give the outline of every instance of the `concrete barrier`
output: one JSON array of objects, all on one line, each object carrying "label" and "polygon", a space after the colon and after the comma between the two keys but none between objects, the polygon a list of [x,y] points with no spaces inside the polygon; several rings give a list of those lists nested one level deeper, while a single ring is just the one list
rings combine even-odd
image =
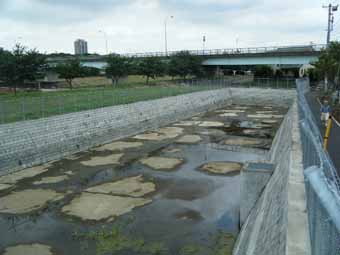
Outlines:
[{"label": "concrete barrier", "polygon": [[302,160],[302,151],[298,120],[298,114],[297,103],[294,103],[279,130],[274,140],[270,153],[270,162],[276,165],[275,171],[269,181],[244,224],[234,248],[233,255],[263,255],[310,254],[306,208],[305,187],[304,182]]}]

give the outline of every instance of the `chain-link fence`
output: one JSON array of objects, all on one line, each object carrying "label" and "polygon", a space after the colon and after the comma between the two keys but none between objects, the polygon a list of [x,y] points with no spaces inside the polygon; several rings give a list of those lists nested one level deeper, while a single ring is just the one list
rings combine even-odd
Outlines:
[{"label": "chain-link fence", "polygon": [[42,118],[62,114],[118,105],[127,104],[135,102],[156,99],[183,94],[207,90],[212,90],[227,87],[248,87],[271,88],[295,88],[295,81],[291,79],[256,79],[252,81],[245,79],[235,79],[218,78],[214,79],[195,79],[177,80],[169,83],[169,85],[157,86],[124,87],[108,88],[85,89],[70,91],[59,91],[48,93],[49,95],[35,94],[7,99],[0,97],[0,124]]},{"label": "chain-link fence", "polygon": [[340,255],[340,179],[336,169],[327,152],[323,150],[321,134],[305,97],[305,93],[309,92],[309,81],[306,79],[297,81],[298,98],[299,102],[301,135],[303,150],[303,164],[305,170],[306,182],[307,205],[312,255]]}]

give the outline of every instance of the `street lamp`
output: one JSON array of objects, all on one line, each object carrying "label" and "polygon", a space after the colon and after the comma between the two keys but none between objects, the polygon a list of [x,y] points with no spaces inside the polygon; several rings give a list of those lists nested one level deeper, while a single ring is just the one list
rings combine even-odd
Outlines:
[{"label": "street lamp", "polygon": [[108,37],[106,32],[102,30],[99,30],[98,32],[103,34],[105,39],[105,43],[106,55],[108,55]]},{"label": "street lamp", "polygon": [[168,18],[172,19],[175,17],[173,16],[167,16],[164,21],[165,41],[165,52],[166,56],[168,56],[168,52],[167,39],[167,22]]},{"label": "street lamp", "polygon": [[203,39],[203,56],[205,53],[205,45],[206,41],[206,37],[204,34]]}]

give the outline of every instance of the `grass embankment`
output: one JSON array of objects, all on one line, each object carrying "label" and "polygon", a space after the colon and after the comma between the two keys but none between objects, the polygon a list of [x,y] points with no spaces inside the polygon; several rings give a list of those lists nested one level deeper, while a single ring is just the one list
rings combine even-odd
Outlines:
[{"label": "grass embankment", "polygon": [[[64,89],[46,92],[39,91],[27,92],[22,91],[18,92],[16,96],[12,93],[4,93],[0,94],[0,123],[4,123],[41,118],[55,115],[81,111],[105,107],[155,99],[211,89],[211,86],[200,86],[194,87],[190,86],[176,85],[165,79],[159,79],[146,86],[140,77],[129,77],[130,80],[124,81],[119,85],[115,87],[111,85],[97,87],[99,86],[76,87],[74,90]],[[155,83],[161,84],[155,87]]]}]

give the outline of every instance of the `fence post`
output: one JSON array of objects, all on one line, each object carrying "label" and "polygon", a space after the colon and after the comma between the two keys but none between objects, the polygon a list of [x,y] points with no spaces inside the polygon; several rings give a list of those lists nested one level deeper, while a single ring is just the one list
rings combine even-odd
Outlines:
[{"label": "fence post", "polygon": [[61,101],[62,96],[57,96],[58,102],[59,114],[62,114],[62,110],[61,103],[62,99]]},{"label": "fence post", "polygon": [[1,122],[0,123],[3,124],[5,123],[5,110],[4,112],[5,103],[4,102],[0,102],[0,106],[1,116]]},{"label": "fence post", "polygon": [[21,108],[22,115],[22,119],[25,120],[26,119],[25,116],[25,97],[23,97],[21,102],[21,106],[22,110]]}]

